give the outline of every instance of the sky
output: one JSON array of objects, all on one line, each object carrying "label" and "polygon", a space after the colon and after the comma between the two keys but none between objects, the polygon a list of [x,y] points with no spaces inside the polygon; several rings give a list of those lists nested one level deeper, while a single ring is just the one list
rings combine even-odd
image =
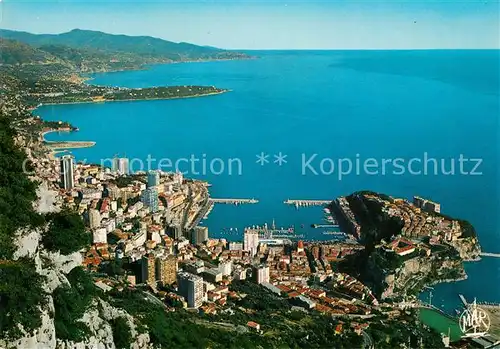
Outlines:
[{"label": "sky", "polygon": [[409,49],[500,48],[500,1],[452,0],[325,0],[321,1],[291,0],[162,0],[137,1],[123,0],[30,0],[0,0],[0,28],[40,33],[61,33],[75,28],[97,30],[117,34],[153,36],[176,42],[187,42],[230,49]]}]

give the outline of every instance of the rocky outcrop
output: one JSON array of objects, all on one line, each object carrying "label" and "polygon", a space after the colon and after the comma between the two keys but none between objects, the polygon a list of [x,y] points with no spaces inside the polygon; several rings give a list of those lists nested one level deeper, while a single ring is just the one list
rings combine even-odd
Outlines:
[{"label": "rocky outcrop", "polygon": [[90,308],[84,315],[81,321],[87,325],[91,331],[92,335],[84,342],[78,342],[80,343],[57,341],[57,347],[63,349],[114,349],[115,345],[113,341],[113,334],[110,321],[119,317],[125,318],[130,329],[132,337],[134,341],[131,346],[132,349],[141,349],[152,348],[148,334],[142,334],[138,333],[133,317],[123,310],[114,307],[105,301],[100,299],[96,299]]},{"label": "rocky outcrop", "polygon": [[386,268],[379,262],[380,258],[375,258],[376,252],[368,259],[367,272],[365,275],[371,275],[369,283],[373,292],[381,299],[390,298],[400,295],[408,295],[419,291],[423,285],[455,280],[463,279],[466,275],[460,260],[444,258],[424,257],[417,257],[406,260],[398,267],[394,269]]}]

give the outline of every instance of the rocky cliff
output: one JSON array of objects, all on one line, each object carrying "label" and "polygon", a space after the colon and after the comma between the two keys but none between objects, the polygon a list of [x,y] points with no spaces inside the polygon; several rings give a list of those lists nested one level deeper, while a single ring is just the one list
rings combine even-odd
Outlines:
[{"label": "rocky cliff", "polygon": [[[116,348],[113,337],[113,332],[111,322],[119,317],[126,320],[132,339],[131,349],[152,348],[148,334],[140,334],[137,330],[137,326],[133,317],[123,310],[113,307],[107,302],[97,297],[92,302],[80,320],[82,323],[86,324],[90,331],[90,335],[83,341],[79,342],[63,341],[57,338],[54,317],[55,312],[53,294],[56,289],[62,285],[72,287],[66,276],[75,268],[81,265],[83,256],[78,252],[67,255],[50,252],[44,249],[40,242],[43,232],[43,228],[30,231],[26,230],[18,232],[15,242],[17,249],[14,255],[14,260],[26,257],[35,260],[36,272],[44,277],[43,289],[46,293],[46,302],[41,308],[41,326],[33,331],[28,332],[21,328],[22,336],[14,340],[0,339],[0,348],[47,349],[64,348],[71,349],[75,348],[112,349]],[[47,183],[42,183],[38,191],[38,200],[35,205],[38,212],[43,213],[58,211],[61,207],[57,203],[55,191],[50,190]]]}]

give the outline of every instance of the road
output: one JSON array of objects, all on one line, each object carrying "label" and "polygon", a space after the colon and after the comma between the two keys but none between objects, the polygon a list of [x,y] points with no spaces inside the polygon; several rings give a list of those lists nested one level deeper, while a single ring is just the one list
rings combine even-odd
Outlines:
[{"label": "road", "polygon": [[169,310],[167,306],[160,300],[148,291],[143,291],[144,296],[145,294],[145,299],[149,301],[154,304],[162,306],[165,310]]}]

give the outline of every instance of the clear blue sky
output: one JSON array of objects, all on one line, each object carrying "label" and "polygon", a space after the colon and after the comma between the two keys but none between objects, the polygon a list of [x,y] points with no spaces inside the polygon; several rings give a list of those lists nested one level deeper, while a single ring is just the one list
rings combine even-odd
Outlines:
[{"label": "clear blue sky", "polygon": [[111,33],[134,35],[149,35],[177,42],[181,41],[234,49],[334,49],[421,48],[500,48],[500,23],[499,1],[401,0],[368,0],[360,1],[338,0],[311,1],[303,0],[204,0],[150,1],[107,0],[101,1],[51,0],[0,0],[1,17],[0,28],[28,31],[38,33],[61,33],[75,28],[99,30]]}]

